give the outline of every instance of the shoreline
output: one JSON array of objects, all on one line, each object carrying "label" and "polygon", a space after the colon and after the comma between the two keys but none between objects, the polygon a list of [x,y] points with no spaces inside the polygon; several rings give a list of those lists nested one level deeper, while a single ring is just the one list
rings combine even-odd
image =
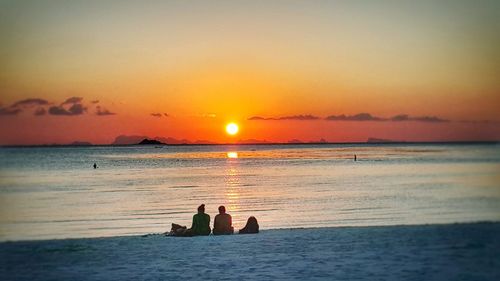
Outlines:
[{"label": "shoreline", "polygon": [[[476,221],[464,222],[442,223],[405,224],[383,225],[337,226],[298,227],[284,228],[276,228],[260,229],[259,234],[250,234],[253,235],[258,235],[264,233],[268,233],[286,231],[286,232],[303,231],[339,230],[350,229],[365,229],[388,228],[408,228],[449,226],[472,225],[493,225],[498,224],[500,227],[500,220],[496,221]],[[85,237],[52,238],[40,239],[12,240],[0,240],[0,245],[8,243],[21,243],[25,242],[34,243],[40,242],[61,241],[86,240],[101,239],[127,238],[146,237],[154,236],[172,238],[195,238],[208,237],[206,236],[198,236],[182,237],[168,236],[163,233],[168,233],[168,229],[164,232],[160,233],[149,233],[125,235],[107,236]],[[245,236],[249,234],[238,234],[235,231],[235,234],[229,235],[215,235],[211,234],[207,236],[214,237],[241,236]]]}]

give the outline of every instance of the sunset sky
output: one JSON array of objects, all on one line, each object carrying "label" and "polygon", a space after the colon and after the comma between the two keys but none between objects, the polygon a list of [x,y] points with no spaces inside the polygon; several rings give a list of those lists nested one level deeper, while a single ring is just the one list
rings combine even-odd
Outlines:
[{"label": "sunset sky", "polygon": [[[275,142],[326,140],[332,142],[365,141],[369,138],[416,141],[500,140],[500,1],[148,1],[0,1],[0,144],[61,144],[84,140],[98,145],[112,143],[117,135],[132,135],[218,142],[222,143],[243,140],[265,140]],[[231,136],[224,131],[230,121],[240,126],[238,134]]]}]

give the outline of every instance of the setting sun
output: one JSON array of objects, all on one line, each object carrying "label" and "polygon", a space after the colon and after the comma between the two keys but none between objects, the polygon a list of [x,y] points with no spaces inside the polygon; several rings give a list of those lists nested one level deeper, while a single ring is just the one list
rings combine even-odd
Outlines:
[{"label": "setting sun", "polygon": [[230,123],[226,125],[226,132],[230,135],[234,135],[238,133],[239,129],[238,125],[234,123]]}]

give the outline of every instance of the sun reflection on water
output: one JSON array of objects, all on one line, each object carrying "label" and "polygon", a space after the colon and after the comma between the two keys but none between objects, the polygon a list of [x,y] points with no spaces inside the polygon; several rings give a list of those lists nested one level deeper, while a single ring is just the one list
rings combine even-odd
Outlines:
[{"label": "sun reflection on water", "polygon": [[226,187],[226,189],[224,194],[227,205],[226,207],[230,213],[231,212],[238,211],[240,208],[240,188],[241,184],[240,179],[240,173],[237,166],[233,163],[226,167],[224,180]]},{"label": "sun reflection on water", "polygon": [[227,158],[238,158],[238,153],[236,152],[227,152]]}]

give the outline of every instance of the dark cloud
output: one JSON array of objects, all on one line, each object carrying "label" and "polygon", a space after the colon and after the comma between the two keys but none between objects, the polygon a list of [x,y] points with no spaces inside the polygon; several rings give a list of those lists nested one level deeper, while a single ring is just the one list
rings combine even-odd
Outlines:
[{"label": "dark cloud", "polygon": [[102,106],[97,106],[97,108],[96,115],[101,116],[115,115],[116,113],[111,112],[105,108],[101,107]]},{"label": "dark cloud", "polygon": [[170,116],[166,113],[151,113],[150,115],[154,117],[160,118],[164,116],[164,117],[168,117]]},{"label": "dark cloud", "polygon": [[10,107],[17,107],[28,106],[43,105],[47,105],[50,103],[46,100],[37,98],[28,98],[30,99],[26,99],[18,101],[11,105]]},{"label": "dark cloud", "polygon": [[406,114],[399,114],[389,119],[392,121],[409,121],[428,122],[449,122],[449,120],[444,119],[434,116],[424,116],[412,117]]},{"label": "dark cloud", "polygon": [[336,121],[385,121],[386,119],[374,116],[368,113],[358,113],[360,114],[352,115],[343,115],[345,114],[339,115],[331,115],[325,118],[325,120]]},{"label": "dark cloud", "polygon": [[294,115],[292,116],[286,116],[278,118],[278,120],[316,120],[321,118],[311,115]]},{"label": "dark cloud", "polygon": [[35,116],[41,116],[45,115],[47,111],[46,110],[45,108],[41,107],[39,107],[39,109],[38,107],[34,113]]},{"label": "dark cloud", "polygon": [[270,120],[267,118],[268,119],[259,116],[254,116],[247,119],[248,120]]},{"label": "dark cloud", "polygon": [[67,110],[62,107],[58,106],[53,106],[48,109],[50,110],[48,110],[51,115],[72,115]]},{"label": "dark cloud", "polygon": [[18,108],[7,107],[5,108],[0,108],[0,116],[12,115],[16,115],[22,111],[22,110]]},{"label": "dark cloud", "polygon": [[411,119],[412,121],[427,122],[449,122],[449,120],[438,118],[440,117],[432,116],[422,116],[418,117],[412,117]]},{"label": "dark cloud", "polygon": [[49,108],[49,113],[52,115],[63,115],[70,116],[79,115],[83,114],[86,110],[87,108],[83,106],[84,105],[78,103],[74,103],[69,109],[65,109],[63,106],[53,106]]},{"label": "dark cloud", "polygon": [[[13,115],[17,115],[25,111],[35,108],[33,114],[36,116],[42,116],[47,114],[59,116],[73,116],[85,114],[87,111],[87,105],[83,103],[83,97],[70,97],[58,105],[52,105],[54,104],[44,99],[38,98],[32,98],[20,100],[13,103],[12,105],[4,107],[0,106],[0,116]],[[105,108],[97,105],[97,109],[96,114],[100,116],[115,115],[116,113],[112,112]],[[93,100],[88,105],[98,104],[100,100]],[[164,116],[168,116],[165,112]]]},{"label": "dark cloud", "polygon": [[407,121],[409,120],[409,116],[405,114],[399,114],[401,115],[397,115],[389,119],[392,121]]},{"label": "dark cloud", "polygon": [[321,118],[311,115],[294,115],[292,116],[286,116],[274,118],[266,118],[258,116],[254,116],[247,119],[249,120],[259,120],[268,121],[291,120],[317,120]]},{"label": "dark cloud", "polygon": [[69,112],[73,114],[71,115],[78,115],[82,114],[86,111],[86,107],[85,107],[81,104],[75,103],[69,108]]},{"label": "dark cloud", "polygon": [[60,104],[63,105],[70,104],[74,104],[81,103],[83,99],[82,97],[72,97],[70,98],[69,98],[65,101],[62,103]]},{"label": "dark cloud", "polygon": [[[431,123],[446,122],[450,122],[450,120],[443,119],[436,116],[417,116],[415,117],[404,114],[397,115],[390,118],[386,118],[375,116],[369,113],[360,113],[353,115],[347,115],[343,114],[339,115],[330,115],[323,119],[330,121],[393,121],[397,122],[406,121],[427,122]],[[308,114],[306,115],[298,115],[279,117],[268,117],[254,116],[247,119],[247,120],[260,121],[268,121],[291,120],[316,120],[321,118]]]},{"label": "dark cloud", "polygon": [[34,106],[42,106],[47,105],[50,103],[46,100],[37,98],[28,98],[30,99],[26,99],[18,101],[7,107],[0,108],[0,115],[16,115],[20,113],[25,109]]}]

